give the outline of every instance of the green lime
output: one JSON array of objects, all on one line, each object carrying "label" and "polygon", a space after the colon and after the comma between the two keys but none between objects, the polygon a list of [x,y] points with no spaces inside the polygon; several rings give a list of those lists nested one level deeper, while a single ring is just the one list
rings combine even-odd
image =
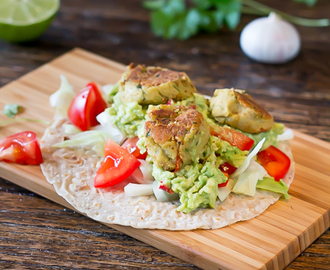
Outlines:
[{"label": "green lime", "polygon": [[11,42],[23,42],[32,40],[40,36],[47,28],[55,16],[60,6],[60,0],[0,0],[0,37]]}]

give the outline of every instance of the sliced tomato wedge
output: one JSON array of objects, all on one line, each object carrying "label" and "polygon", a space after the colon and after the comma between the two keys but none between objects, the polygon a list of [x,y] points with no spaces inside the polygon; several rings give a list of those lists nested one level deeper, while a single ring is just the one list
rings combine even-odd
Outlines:
[{"label": "sliced tomato wedge", "polygon": [[230,175],[235,172],[237,168],[230,164],[231,163],[225,162],[224,163],[220,165],[219,169],[224,173],[228,173],[226,174]]},{"label": "sliced tomato wedge", "polygon": [[238,131],[231,129],[223,127],[217,126],[216,130],[212,128],[210,130],[210,134],[228,142],[233,146],[235,146],[239,148],[239,149],[243,151],[247,150],[247,151],[251,149],[255,141],[244,134]]},{"label": "sliced tomato wedge", "polygon": [[112,186],[118,184],[126,179],[139,167],[141,163],[131,154],[125,149],[110,139],[108,139],[105,146],[105,160],[97,172],[94,181],[94,187],[96,188]]},{"label": "sliced tomato wedge", "polygon": [[22,164],[31,165],[40,165],[43,161],[42,155],[38,141],[35,133],[31,131],[26,131],[16,134],[12,135],[0,140],[0,160],[5,162]]},{"label": "sliced tomato wedge", "polygon": [[146,152],[143,154],[140,153],[140,149],[136,145],[139,139],[140,138],[136,137],[134,138],[128,139],[123,143],[122,147],[127,150],[128,150],[129,153],[133,155],[138,159],[146,159],[147,155],[147,152]]},{"label": "sliced tomato wedge", "polygon": [[107,108],[107,104],[103,99],[100,93],[96,84],[91,82],[87,84],[85,88],[81,90],[71,103],[68,113],[68,116],[72,123],[83,131],[88,130],[91,126],[99,125],[95,117],[102,112]]},{"label": "sliced tomato wedge", "polygon": [[270,176],[274,177],[275,180],[278,181],[284,177],[287,173],[290,167],[291,163],[291,161],[288,156],[277,148],[273,146],[271,146],[266,149],[262,151],[257,154],[257,159],[260,164],[265,168],[267,172]]}]

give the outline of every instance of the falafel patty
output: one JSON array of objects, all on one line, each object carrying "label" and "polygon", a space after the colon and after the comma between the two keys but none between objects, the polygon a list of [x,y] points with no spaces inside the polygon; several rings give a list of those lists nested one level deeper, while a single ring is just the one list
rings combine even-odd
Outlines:
[{"label": "falafel patty", "polygon": [[156,106],[150,106],[148,112],[148,118],[145,124],[145,133],[146,141],[145,143],[148,153],[159,168],[170,171],[178,170],[181,166],[195,162],[202,158],[203,153],[210,136],[210,130],[209,126],[205,121],[202,114],[192,107],[185,106],[163,105]]},{"label": "falafel patty", "polygon": [[159,67],[147,67],[143,65],[134,66],[134,64],[130,64],[126,72],[124,72],[119,82],[120,90],[122,94],[121,98],[124,103],[135,101],[142,105],[153,104],[155,105],[167,103],[170,98],[176,101],[185,99],[198,92],[185,72],[178,72]]},{"label": "falafel patty", "polygon": [[235,128],[237,128],[244,132],[253,133],[257,133],[264,132],[269,130],[274,126],[273,117],[263,107],[253,100],[251,96],[241,90],[229,89],[218,89],[214,91],[214,96],[210,100],[210,107],[212,115],[215,119],[215,120],[221,124],[225,124]]}]

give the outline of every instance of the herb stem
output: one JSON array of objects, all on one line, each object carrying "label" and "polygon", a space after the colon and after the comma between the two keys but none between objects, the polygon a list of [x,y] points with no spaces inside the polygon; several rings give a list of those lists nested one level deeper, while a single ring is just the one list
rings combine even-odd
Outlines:
[{"label": "herb stem", "polygon": [[[249,8],[255,9],[255,10],[263,13],[264,14],[268,14],[273,11],[274,12],[281,16],[282,18],[295,24],[310,27],[325,27],[330,25],[330,20],[328,19],[308,19],[290,15],[286,13],[280,11],[276,9],[271,8],[263,4],[257,2],[253,0],[241,0],[241,3]],[[247,13],[261,15],[256,13],[251,13],[254,12],[250,9],[245,10],[245,12],[244,11],[244,6],[242,12]]]},{"label": "herb stem", "polygon": [[244,6],[242,6],[241,11],[241,13],[247,14],[260,15],[267,15],[267,13],[260,11],[250,7]]},{"label": "herb stem", "polygon": [[0,121],[0,125],[5,125],[10,124],[16,122],[24,122],[22,121],[36,122],[41,123],[47,125],[48,125],[52,124],[48,121],[36,119],[26,118],[17,118],[8,120],[2,121]]}]

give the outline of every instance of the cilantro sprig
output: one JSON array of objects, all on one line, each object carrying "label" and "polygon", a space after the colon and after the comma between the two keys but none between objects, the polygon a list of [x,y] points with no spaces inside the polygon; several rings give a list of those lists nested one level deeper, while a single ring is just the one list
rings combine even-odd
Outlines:
[{"label": "cilantro sprig", "polygon": [[24,108],[23,107],[17,104],[7,104],[4,106],[3,113],[3,114],[11,118],[14,118],[19,112],[20,111]]},{"label": "cilantro sprig", "polygon": [[23,111],[23,107],[21,105],[15,104],[7,104],[4,106],[3,113],[3,114],[12,119],[1,121],[0,122],[0,126],[1,126],[17,122],[22,122],[26,121],[44,123],[42,124],[50,125],[50,122],[43,120],[27,118],[15,118],[16,115]]},{"label": "cilantro sprig", "polygon": [[[147,0],[142,3],[145,8],[151,10],[151,28],[155,35],[168,39],[178,38],[184,40],[202,31],[209,32],[215,32],[226,24],[231,31],[236,28],[240,21],[241,14],[244,13],[260,15],[267,15],[271,12],[275,12],[287,20],[298,25],[311,26],[329,26],[330,22],[328,19],[312,20],[293,16],[272,8],[253,0],[191,0],[189,7],[185,0]],[[293,0],[297,2],[303,2],[310,6],[314,5],[317,0]]]}]

